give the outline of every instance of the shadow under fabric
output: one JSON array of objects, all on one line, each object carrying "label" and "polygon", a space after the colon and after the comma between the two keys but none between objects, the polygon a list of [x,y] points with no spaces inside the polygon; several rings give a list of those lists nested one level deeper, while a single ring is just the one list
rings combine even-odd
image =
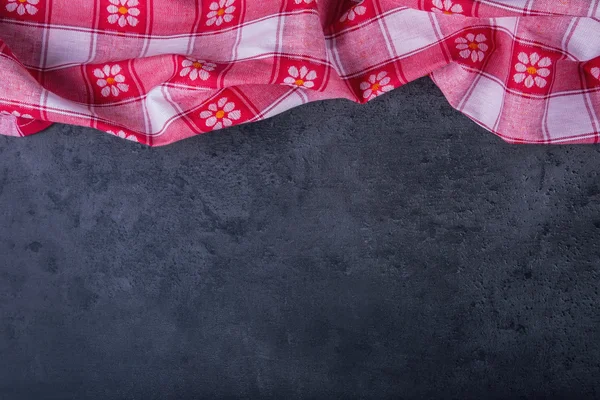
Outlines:
[{"label": "shadow under fabric", "polygon": [[480,125],[511,143],[596,143],[600,134],[600,0],[342,0],[91,0],[74,6],[71,0],[0,0],[0,134],[23,137],[39,132],[55,122],[92,127],[129,140],[153,146],[165,145],[197,134],[260,120],[312,101],[340,98],[362,103],[428,74],[453,106]]}]

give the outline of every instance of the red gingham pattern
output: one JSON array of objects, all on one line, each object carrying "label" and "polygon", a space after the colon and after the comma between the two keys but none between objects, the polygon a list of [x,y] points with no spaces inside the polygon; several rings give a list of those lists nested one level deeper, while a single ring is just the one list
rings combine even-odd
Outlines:
[{"label": "red gingham pattern", "polygon": [[600,0],[87,0],[81,3],[64,0],[0,0],[0,134],[25,136],[38,132],[55,122],[93,127],[127,139],[150,145],[163,145],[205,132],[263,119],[307,102],[332,98],[344,98],[363,103],[428,73],[444,93],[451,105],[505,140],[516,143],[596,143],[600,134]]}]

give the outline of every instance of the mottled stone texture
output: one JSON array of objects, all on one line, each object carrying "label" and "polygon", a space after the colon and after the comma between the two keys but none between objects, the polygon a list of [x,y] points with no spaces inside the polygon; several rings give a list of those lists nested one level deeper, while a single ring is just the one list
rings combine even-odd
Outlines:
[{"label": "mottled stone texture", "polygon": [[262,122],[197,137],[162,148],[148,148],[88,129],[58,126],[28,139],[0,138],[0,399],[177,399],[256,398],[292,399],[555,398],[600,396],[600,310],[598,306],[600,259],[600,146],[510,146],[451,109],[430,81],[419,80],[365,105],[336,100],[311,104]]}]

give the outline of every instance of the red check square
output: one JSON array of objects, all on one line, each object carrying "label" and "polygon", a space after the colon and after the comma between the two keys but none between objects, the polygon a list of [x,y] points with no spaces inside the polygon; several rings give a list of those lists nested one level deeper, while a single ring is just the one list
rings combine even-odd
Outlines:
[{"label": "red check square", "polygon": [[551,88],[556,66],[557,55],[542,48],[530,46],[520,46],[516,45],[513,52],[511,67],[511,71],[508,82],[508,88],[518,91],[526,95],[544,95],[549,93]]},{"label": "red check square", "polygon": [[134,76],[127,62],[116,62],[114,63],[97,64],[87,66],[86,71],[87,77],[91,84],[94,103],[98,104],[113,103],[121,101],[139,96],[139,90],[135,81]]}]

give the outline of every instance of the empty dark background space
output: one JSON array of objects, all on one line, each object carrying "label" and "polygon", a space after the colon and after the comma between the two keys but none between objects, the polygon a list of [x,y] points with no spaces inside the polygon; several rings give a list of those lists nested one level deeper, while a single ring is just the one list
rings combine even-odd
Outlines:
[{"label": "empty dark background space", "polygon": [[149,148],[89,129],[56,125],[32,138],[0,138],[0,399],[144,399],[263,398],[290,399],[555,398],[600,396],[600,311],[598,302],[600,261],[600,146],[509,146],[452,109],[429,79],[421,79],[362,106],[339,100],[309,104],[261,122],[195,137],[163,148]]}]

